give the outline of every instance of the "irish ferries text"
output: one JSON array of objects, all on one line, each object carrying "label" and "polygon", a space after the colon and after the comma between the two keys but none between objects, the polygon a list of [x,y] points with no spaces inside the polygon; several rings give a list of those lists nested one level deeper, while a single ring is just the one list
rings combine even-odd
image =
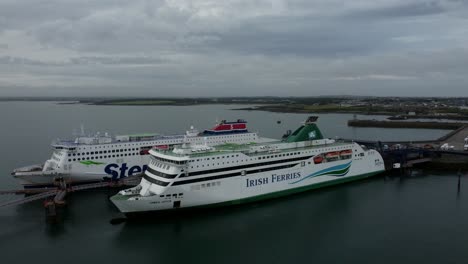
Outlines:
[{"label": "irish ferries text", "polygon": [[246,187],[252,187],[261,185],[265,185],[267,184],[280,182],[295,179],[297,179],[301,177],[301,172],[293,172],[295,173],[277,174],[273,174],[269,177],[265,177],[257,179],[246,179]]}]

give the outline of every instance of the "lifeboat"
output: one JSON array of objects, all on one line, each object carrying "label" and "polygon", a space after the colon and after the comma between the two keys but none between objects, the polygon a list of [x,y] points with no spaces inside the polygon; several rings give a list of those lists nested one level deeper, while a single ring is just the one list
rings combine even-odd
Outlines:
[{"label": "lifeboat", "polygon": [[340,156],[348,156],[352,155],[352,150],[348,149],[350,150],[344,150],[340,152]]},{"label": "lifeboat", "polygon": [[315,164],[319,164],[323,162],[323,157],[321,156],[315,156],[313,159],[313,160]]},{"label": "lifeboat", "polygon": [[326,154],[325,157],[328,158],[335,158],[339,156],[339,152],[330,152]]},{"label": "lifeboat", "polygon": [[151,149],[144,149],[140,150],[140,155],[149,155],[149,150]]},{"label": "lifeboat", "polygon": [[163,150],[168,150],[169,149],[169,145],[157,145],[153,147],[156,149]]}]

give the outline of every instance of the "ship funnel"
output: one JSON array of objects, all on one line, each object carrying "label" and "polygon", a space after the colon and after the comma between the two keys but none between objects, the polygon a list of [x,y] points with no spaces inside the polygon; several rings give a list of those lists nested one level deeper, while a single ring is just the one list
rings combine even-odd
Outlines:
[{"label": "ship funnel", "polygon": [[285,139],[285,141],[290,143],[295,142],[307,141],[312,140],[316,140],[323,139],[323,135],[318,127],[315,122],[318,118],[317,116],[310,116],[304,123],[304,124],[297,129]]}]

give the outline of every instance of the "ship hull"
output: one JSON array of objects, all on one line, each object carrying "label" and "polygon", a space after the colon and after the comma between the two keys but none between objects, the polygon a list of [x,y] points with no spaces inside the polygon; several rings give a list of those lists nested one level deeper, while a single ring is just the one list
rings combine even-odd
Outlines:
[{"label": "ship hull", "polygon": [[165,212],[170,211],[181,211],[187,209],[195,209],[233,205],[259,201],[285,196],[310,190],[357,180],[376,175],[384,171],[383,159],[375,150],[371,156],[329,163],[305,165],[300,164],[290,168],[266,172],[255,173],[197,184],[190,184],[170,187],[163,194],[148,196],[129,196],[118,194],[110,199],[122,213],[132,216],[153,211]]},{"label": "ship hull", "polygon": [[[108,179],[117,180],[144,173],[150,160],[150,155],[127,155],[114,158],[110,158],[111,155],[99,154],[105,156],[98,159],[88,159],[80,161],[74,161],[75,157],[61,155],[56,157],[59,162],[55,162],[57,167],[51,170],[43,169],[50,160],[44,165],[36,165],[17,169],[12,172],[12,176],[17,179],[24,188],[40,188],[52,186],[55,179],[60,177],[70,184],[82,184],[102,181]],[[242,144],[252,142],[265,142],[274,141],[274,139],[264,138],[260,138],[254,133],[238,133],[238,135],[222,136],[194,137],[190,138],[190,142],[197,144],[207,143],[209,145],[213,145],[220,144],[224,142]],[[157,145],[168,142],[151,142],[144,145]],[[122,146],[122,148],[128,148],[128,146]],[[41,166],[41,170],[36,169]],[[181,141],[175,143],[183,143]]]},{"label": "ship hull", "polygon": [[[384,172],[382,171],[368,173],[351,177],[347,177],[343,179],[339,179],[297,188],[289,189],[272,193],[266,194],[235,200],[203,205],[188,207],[184,207],[175,209],[173,208],[162,210],[153,210],[133,211],[121,212],[128,218],[142,218],[148,216],[172,216],[182,214],[186,214],[195,213],[204,210],[212,210],[232,206],[241,206],[246,204],[265,201],[266,200],[282,198],[293,195],[298,194],[317,189],[329,187],[336,185],[357,181],[369,178]],[[113,198],[114,204],[120,209]]]},{"label": "ship hull", "polygon": [[21,171],[12,173],[14,178],[16,178],[24,188],[40,188],[53,186],[54,179],[61,178],[66,182],[72,185],[91,183],[104,181],[110,179],[117,180],[136,175],[141,174],[144,172],[149,161],[149,156],[136,156],[134,157],[127,157],[124,163],[116,163],[114,159],[105,159],[98,163],[90,163],[86,164],[78,162],[73,163],[72,170],[66,171],[30,171],[32,172]]}]

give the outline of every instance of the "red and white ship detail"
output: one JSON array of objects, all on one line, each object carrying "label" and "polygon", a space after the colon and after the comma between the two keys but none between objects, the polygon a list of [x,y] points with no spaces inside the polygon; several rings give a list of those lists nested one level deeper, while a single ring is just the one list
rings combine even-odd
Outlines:
[{"label": "red and white ship detail", "polygon": [[246,133],[248,132],[247,127],[247,122],[246,121],[242,119],[238,119],[237,121],[232,122],[228,122],[225,120],[223,120],[211,129],[207,130],[204,131],[204,134],[223,134],[242,133]]}]

